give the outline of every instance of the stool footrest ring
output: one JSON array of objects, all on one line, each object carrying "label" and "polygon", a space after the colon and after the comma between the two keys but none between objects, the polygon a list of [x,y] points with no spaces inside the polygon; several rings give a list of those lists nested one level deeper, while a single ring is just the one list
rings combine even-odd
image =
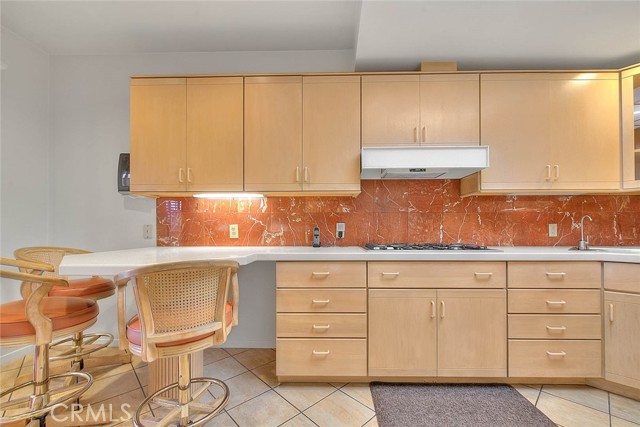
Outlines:
[{"label": "stool footrest ring", "polygon": [[[202,426],[222,411],[228,402],[229,398],[229,390],[227,385],[223,381],[213,378],[201,377],[191,379],[191,385],[204,384],[197,389],[193,394],[191,401],[183,405],[176,401],[158,397],[161,395],[173,389],[178,389],[178,383],[171,384],[160,389],[146,398],[140,405],[135,414],[133,421],[135,427],[147,427],[142,419],[141,412],[146,405],[152,402],[169,409],[169,413],[164,416],[161,420],[166,423],[172,419],[179,421],[182,406],[187,406],[189,409],[189,413],[196,417],[199,414],[205,414],[189,422],[189,427],[197,427]],[[213,385],[221,387],[223,392],[212,405],[197,402],[198,398],[208,390],[207,389]],[[157,420],[154,425],[158,423]]]},{"label": "stool footrest ring", "polygon": [[[114,338],[112,334],[104,333],[96,333],[92,334],[82,334],[82,344],[78,352],[75,347],[71,347],[62,354],[58,355],[50,356],[49,360],[54,361],[70,359],[70,358],[83,357],[105,348],[109,346],[113,342]],[[70,337],[51,344],[49,345],[50,350],[58,350],[57,347],[67,343],[74,343],[74,337]],[[97,346],[85,349],[83,348],[86,346],[92,345],[101,338],[106,338],[106,341],[96,345]]]}]

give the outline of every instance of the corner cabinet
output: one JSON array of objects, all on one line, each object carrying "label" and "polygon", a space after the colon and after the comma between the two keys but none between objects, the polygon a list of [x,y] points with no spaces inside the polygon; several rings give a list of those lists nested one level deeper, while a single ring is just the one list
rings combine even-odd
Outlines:
[{"label": "corner cabinet", "polygon": [[165,78],[131,79],[131,112],[131,190],[145,192],[222,191],[241,191],[243,187],[242,175],[243,135],[242,125],[243,119],[242,111],[243,77],[212,77],[208,78]]},{"label": "corner cabinet", "polygon": [[622,126],[623,189],[628,190],[640,190],[640,83],[640,65],[621,72],[621,104]]},{"label": "corner cabinet", "polygon": [[631,264],[606,262],[604,266],[604,308],[605,312],[604,321],[605,347],[605,379],[617,383],[636,388],[640,388],[640,280],[640,264]]},{"label": "corner cabinet", "polygon": [[[506,324],[506,263],[496,262],[369,262],[368,267],[369,299],[369,376],[503,377],[507,374]],[[449,287],[469,289],[443,289]]]},{"label": "corner cabinet", "polygon": [[490,147],[490,167],[477,174],[464,178],[461,185],[463,194],[500,193],[517,191],[524,193],[565,193],[569,191],[616,191],[620,189],[619,106],[619,78],[617,73],[489,73],[481,75],[481,142]]},{"label": "corner cabinet", "polygon": [[415,145],[435,144],[452,145],[479,145],[479,74],[451,74],[398,75],[362,76],[362,146]]},{"label": "corner cabinet", "polygon": [[360,189],[360,76],[275,76],[271,77],[246,77],[245,85],[245,190],[267,192],[343,192],[358,193]]}]

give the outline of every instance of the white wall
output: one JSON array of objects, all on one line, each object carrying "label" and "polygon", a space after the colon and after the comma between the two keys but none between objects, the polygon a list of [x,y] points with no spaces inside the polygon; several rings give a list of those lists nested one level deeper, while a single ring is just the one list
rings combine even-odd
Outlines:
[{"label": "white wall", "polygon": [[[2,27],[0,34],[1,41],[0,60],[2,66],[0,86],[1,109],[0,140],[0,249],[2,257],[13,257],[13,252],[17,247],[46,244],[50,233],[48,220],[50,211],[49,126],[49,56],[34,45]],[[19,287],[15,281],[3,280],[0,296],[2,302],[19,298]],[[0,349],[0,355],[9,354],[16,349],[4,347]]]}]

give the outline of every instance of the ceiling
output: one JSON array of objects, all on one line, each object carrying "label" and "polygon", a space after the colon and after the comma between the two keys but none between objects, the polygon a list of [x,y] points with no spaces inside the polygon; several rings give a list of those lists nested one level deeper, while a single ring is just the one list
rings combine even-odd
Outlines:
[{"label": "ceiling", "polygon": [[550,69],[617,68],[640,62],[640,1],[483,1],[377,0],[201,1],[112,1],[15,1],[1,0],[0,8],[2,26],[31,41],[52,55],[121,54],[176,52],[336,50],[352,51],[356,71],[416,70],[422,60],[457,61],[460,70],[497,69]]}]

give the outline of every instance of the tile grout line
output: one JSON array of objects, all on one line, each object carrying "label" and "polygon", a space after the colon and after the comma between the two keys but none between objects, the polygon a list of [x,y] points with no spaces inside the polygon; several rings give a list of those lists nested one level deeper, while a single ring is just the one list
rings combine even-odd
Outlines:
[{"label": "tile grout line", "polygon": [[[545,392],[543,392],[547,395],[573,403],[584,407],[590,409],[606,414],[610,415],[610,414],[599,409],[574,401],[551,393]],[[540,392],[542,395],[542,388]],[[536,404],[537,406],[537,402],[536,400]]]},{"label": "tile grout line", "polygon": [[611,405],[611,393],[607,392],[607,396],[609,413],[609,423],[610,427],[612,426],[612,422]]},{"label": "tile grout line", "polygon": [[[356,402],[367,408],[371,410],[375,413],[375,409],[370,408],[369,406],[360,401],[354,397],[343,391],[342,388],[338,390],[338,391],[347,396]],[[351,383],[347,383],[345,386],[349,384]]]}]

